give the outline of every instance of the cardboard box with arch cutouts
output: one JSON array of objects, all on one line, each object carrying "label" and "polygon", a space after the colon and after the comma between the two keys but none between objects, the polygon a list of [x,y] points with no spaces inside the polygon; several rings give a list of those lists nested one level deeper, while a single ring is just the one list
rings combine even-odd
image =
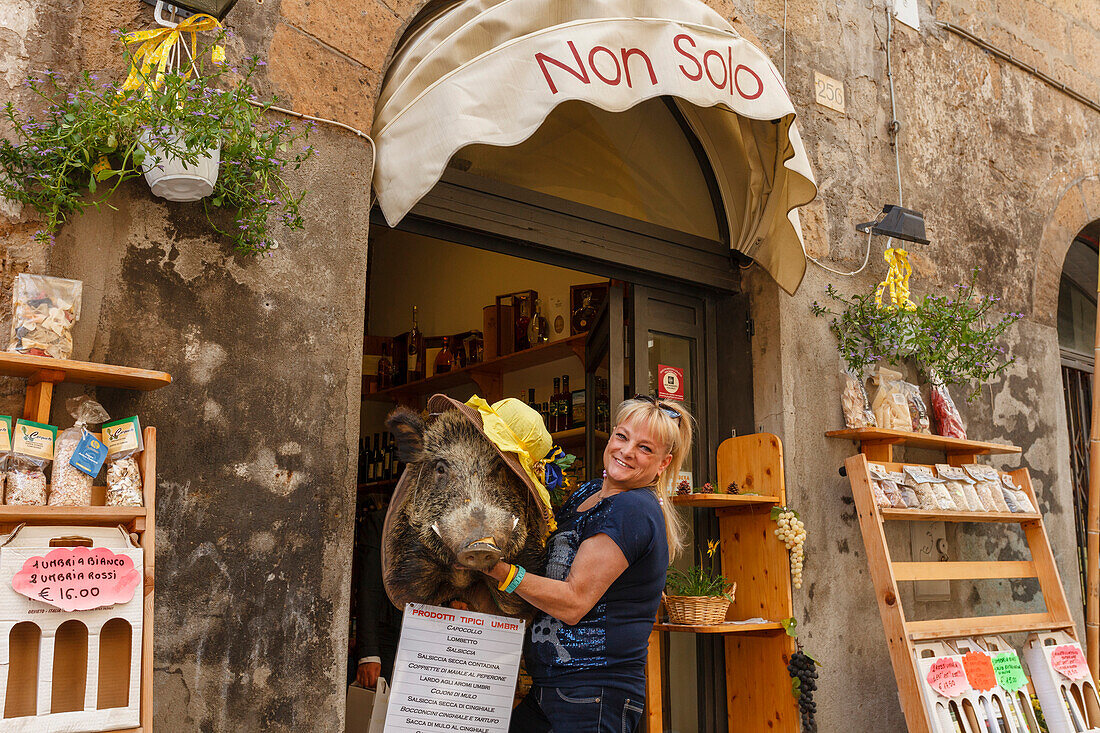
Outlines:
[{"label": "cardboard box with arch cutouts", "polygon": [[0,538],[0,728],[7,733],[77,733],[138,727],[140,711],[141,646],[143,615],[143,550],[135,545],[122,527],[53,527],[21,526]]}]

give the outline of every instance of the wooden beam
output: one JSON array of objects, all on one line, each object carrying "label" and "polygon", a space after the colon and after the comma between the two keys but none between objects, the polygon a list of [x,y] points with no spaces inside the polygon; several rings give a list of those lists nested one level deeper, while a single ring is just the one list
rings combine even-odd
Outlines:
[{"label": "wooden beam", "polygon": [[664,704],[662,692],[661,673],[664,642],[662,633],[655,627],[650,636],[646,664],[646,676],[645,680],[646,696],[645,706],[646,710],[646,733],[663,733],[663,716]]},{"label": "wooden beam", "polygon": [[918,621],[912,621],[907,624],[910,639],[917,641],[933,640],[973,636],[1072,628],[1072,621],[1066,622],[1053,619],[1050,613],[1035,613],[993,616],[984,616]]},{"label": "wooden beam", "polygon": [[895,578],[899,581],[948,580],[994,579],[1013,578],[1029,578],[1038,577],[1036,566],[1033,561],[982,561],[978,562],[895,562],[893,566]]}]

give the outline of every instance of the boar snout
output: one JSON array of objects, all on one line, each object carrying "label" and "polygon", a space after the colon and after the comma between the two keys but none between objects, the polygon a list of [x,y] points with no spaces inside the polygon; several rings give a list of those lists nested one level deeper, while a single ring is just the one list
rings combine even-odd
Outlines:
[{"label": "boar snout", "polygon": [[468,567],[479,570],[489,570],[499,561],[503,554],[492,536],[478,536],[474,535],[466,539],[457,555],[458,562]]}]

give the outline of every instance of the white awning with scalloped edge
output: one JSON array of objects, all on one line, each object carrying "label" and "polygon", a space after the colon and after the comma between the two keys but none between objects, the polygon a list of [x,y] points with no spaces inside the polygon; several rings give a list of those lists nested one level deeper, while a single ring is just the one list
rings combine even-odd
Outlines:
[{"label": "white awning with scalloped edge", "polygon": [[757,261],[790,294],[803,279],[806,263],[797,208],[816,197],[816,186],[795,121],[795,112],[779,72],[762,51],[740,36],[726,20],[698,0],[468,0],[441,8],[407,35],[389,70],[378,103],[373,130],[377,153],[373,186],[386,221],[395,226],[440,179],[453,154],[473,143],[512,147],[528,139],[560,103],[576,99],[618,113],[659,95],[673,97],[709,159],[724,203],[731,246]]}]

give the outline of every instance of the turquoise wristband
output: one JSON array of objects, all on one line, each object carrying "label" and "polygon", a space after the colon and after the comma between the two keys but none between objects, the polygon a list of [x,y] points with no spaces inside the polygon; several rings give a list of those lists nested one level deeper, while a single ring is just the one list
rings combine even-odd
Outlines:
[{"label": "turquoise wristband", "polygon": [[517,589],[526,573],[525,569],[523,567],[516,565],[517,571],[515,576],[509,585],[504,590],[508,593],[512,593]]}]

